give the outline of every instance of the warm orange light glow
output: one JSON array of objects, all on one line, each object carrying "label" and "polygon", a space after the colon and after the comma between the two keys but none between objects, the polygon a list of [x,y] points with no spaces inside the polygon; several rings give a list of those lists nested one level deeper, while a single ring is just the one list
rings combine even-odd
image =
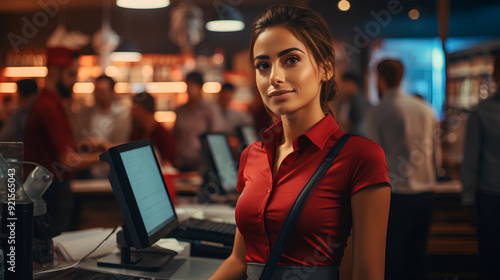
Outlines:
[{"label": "warm orange light glow", "polygon": [[203,92],[208,93],[216,93],[220,92],[221,88],[221,84],[217,82],[205,82],[202,87]]},{"label": "warm orange light glow", "polygon": [[338,2],[338,7],[340,11],[348,11],[350,8],[350,3],[346,0],[342,0]]},{"label": "warm orange light glow", "polygon": [[95,87],[93,83],[87,82],[83,82],[79,83],[75,83],[73,87],[73,92],[76,93],[91,93],[93,92]]},{"label": "warm orange light glow", "polygon": [[156,121],[162,123],[172,123],[176,121],[176,113],[173,111],[156,111],[154,115]]},{"label": "warm orange light glow", "polygon": [[176,93],[185,92],[187,89],[187,84],[184,82],[151,82],[146,85],[146,90],[150,93]]},{"label": "warm orange light glow", "polygon": [[100,66],[83,66],[78,69],[78,80],[87,80],[96,78],[102,74],[102,71]]},{"label": "warm orange light glow", "polygon": [[131,87],[129,83],[121,82],[117,82],[119,83],[116,83],[114,88],[115,92],[120,94],[125,93],[130,93],[131,91]]},{"label": "warm orange light glow", "polygon": [[411,10],[410,10],[408,14],[409,18],[413,20],[417,20],[419,17],[419,11],[417,9],[413,9]]},{"label": "warm orange light glow", "polygon": [[118,75],[118,68],[115,66],[107,66],[105,70],[105,74],[110,77],[114,77]]},{"label": "warm orange light glow", "polygon": [[0,83],[0,93],[15,93],[17,90],[17,84],[15,83]]},{"label": "warm orange light glow", "polygon": [[80,55],[78,59],[78,64],[81,66],[92,66],[96,64],[96,56],[92,55]]},{"label": "warm orange light glow", "polygon": [[6,67],[4,71],[4,75],[7,77],[44,77],[46,76],[48,71],[46,67]]}]

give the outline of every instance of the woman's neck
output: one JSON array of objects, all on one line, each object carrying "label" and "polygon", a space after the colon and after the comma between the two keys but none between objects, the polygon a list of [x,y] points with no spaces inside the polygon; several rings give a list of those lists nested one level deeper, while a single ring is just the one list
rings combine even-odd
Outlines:
[{"label": "woman's neck", "polygon": [[323,119],[325,115],[322,110],[316,110],[300,110],[292,114],[286,114],[281,116],[283,127],[283,136],[279,145],[283,145],[285,147],[292,147],[294,139],[299,136],[305,133],[310,129],[316,124]]}]

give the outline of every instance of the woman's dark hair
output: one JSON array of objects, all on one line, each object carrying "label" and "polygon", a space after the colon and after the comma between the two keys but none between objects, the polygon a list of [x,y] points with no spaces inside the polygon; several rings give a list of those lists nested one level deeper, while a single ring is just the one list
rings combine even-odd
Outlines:
[{"label": "woman's dark hair", "polygon": [[283,27],[287,29],[291,32],[310,49],[317,64],[327,73],[331,73],[332,75],[329,80],[322,84],[321,88],[320,99],[321,105],[324,112],[335,114],[331,103],[337,91],[337,84],[335,80],[335,54],[333,46],[333,40],[326,21],[318,12],[310,9],[287,5],[273,5],[257,17],[254,21],[251,28],[250,60],[253,64],[254,56],[254,46],[259,35],[267,29],[273,27]]}]

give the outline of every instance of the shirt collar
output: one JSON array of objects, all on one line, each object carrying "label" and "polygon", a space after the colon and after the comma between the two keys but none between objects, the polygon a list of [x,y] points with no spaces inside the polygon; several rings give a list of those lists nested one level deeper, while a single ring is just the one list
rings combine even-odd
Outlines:
[{"label": "shirt collar", "polygon": [[388,89],[383,99],[390,99],[402,96],[404,93],[403,91],[398,88],[392,88]]},{"label": "shirt collar", "polygon": [[[306,133],[299,136],[293,140],[294,149],[300,148],[306,144],[306,139],[308,139],[315,145],[320,149],[323,149],[326,143],[333,133],[334,134],[339,128],[339,127],[332,115],[328,114],[321,120],[310,129]],[[282,137],[283,127],[281,119],[264,132],[262,136],[262,148],[266,147],[266,149],[270,148],[274,148]]]}]

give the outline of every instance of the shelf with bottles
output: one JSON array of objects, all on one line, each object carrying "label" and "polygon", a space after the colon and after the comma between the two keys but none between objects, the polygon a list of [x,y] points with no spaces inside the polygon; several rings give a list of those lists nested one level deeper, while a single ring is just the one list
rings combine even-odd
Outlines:
[{"label": "shelf with bottles", "polygon": [[465,143],[465,132],[468,117],[471,109],[483,100],[493,95],[497,90],[492,78],[494,55],[500,51],[500,41],[493,41],[454,53],[448,54],[446,111],[443,127],[444,132],[443,137],[443,163],[448,167],[448,176],[452,179],[459,179],[461,166],[463,158],[463,151]]}]

